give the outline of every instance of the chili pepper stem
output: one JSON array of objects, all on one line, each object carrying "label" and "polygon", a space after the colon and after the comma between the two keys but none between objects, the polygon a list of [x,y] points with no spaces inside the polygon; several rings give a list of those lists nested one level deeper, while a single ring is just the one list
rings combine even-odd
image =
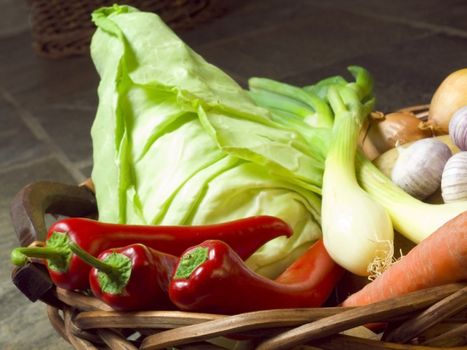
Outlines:
[{"label": "chili pepper stem", "polygon": [[120,253],[112,253],[102,260],[95,257],[84,250],[80,246],[73,242],[72,241],[69,245],[70,250],[78,257],[98,271],[98,282],[102,291],[111,294],[120,294],[127,285],[131,275],[132,265],[130,258]]},{"label": "chili pepper stem", "polygon": [[12,250],[11,255],[11,262],[15,265],[19,266],[23,266],[27,261],[28,257],[32,258],[53,259],[66,259],[67,255],[67,251],[63,248],[49,247],[19,247]]},{"label": "chili pepper stem", "polygon": [[86,263],[92,266],[100,271],[105,273],[109,275],[117,275],[121,273],[120,269],[117,267],[100,260],[96,258],[84,250],[78,245],[75,243],[69,243],[69,247],[72,252],[79,257]]},{"label": "chili pepper stem", "polygon": [[184,279],[189,277],[196,268],[208,260],[208,248],[204,247],[199,247],[199,246],[184,254],[180,259],[180,261],[174,276],[175,279]]}]

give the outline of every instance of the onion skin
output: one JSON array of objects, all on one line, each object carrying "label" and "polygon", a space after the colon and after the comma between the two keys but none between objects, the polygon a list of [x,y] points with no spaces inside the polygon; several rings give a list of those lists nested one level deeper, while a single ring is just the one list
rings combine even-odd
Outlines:
[{"label": "onion skin", "polygon": [[467,152],[467,105],[456,111],[451,120],[449,124],[449,133],[454,144],[462,150]]},{"label": "onion skin", "polygon": [[384,115],[381,113],[373,113],[369,118],[369,123],[368,127],[363,129],[365,133],[360,139],[360,144],[366,156],[371,160],[383,153],[397,146],[401,145],[421,139],[433,136],[432,130],[428,128],[424,128],[422,122],[413,113],[405,111],[400,111]]},{"label": "onion skin", "polygon": [[425,124],[427,127],[432,128],[437,134],[447,134],[449,131],[449,123],[454,113],[460,108],[467,105],[467,67],[456,71],[447,76],[436,90],[433,96],[430,104],[428,120]]},{"label": "onion skin", "polygon": [[377,146],[380,151],[384,152],[396,146],[432,136],[431,130],[425,130],[420,128],[421,121],[412,113],[408,112],[396,112],[385,115],[382,120],[372,119],[369,131],[368,136]]}]

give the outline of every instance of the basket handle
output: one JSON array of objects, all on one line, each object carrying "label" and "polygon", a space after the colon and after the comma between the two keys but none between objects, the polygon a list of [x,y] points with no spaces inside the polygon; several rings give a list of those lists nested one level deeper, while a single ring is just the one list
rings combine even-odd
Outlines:
[{"label": "basket handle", "polygon": [[95,197],[90,188],[86,184],[78,186],[46,181],[40,181],[27,185],[18,192],[12,201],[10,207],[10,214],[13,226],[19,241],[22,246],[27,246],[33,242],[44,240],[46,235],[47,229],[45,219],[45,213],[69,216],[88,216],[97,213],[97,207]]},{"label": "basket handle", "polygon": [[[96,201],[89,182],[79,186],[68,185],[55,182],[42,181],[30,184],[21,189],[12,200],[10,207],[10,212],[12,223],[21,246],[29,246],[32,242],[45,240],[47,231],[45,217],[46,213],[69,216],[88,216],[97,213]],[[47,304],[57,307],[61,305],[55,294],[55,288],[43,264],[31,262],[24,266],[13,269],[11,276],[12,281],[21,292],[32,301],[40,300]]]},{"label": "basket handle", "polygon": [[34,262],[28,262],[27,264],[21,267],[15,267],[11,273],[11,279],[14,285],[32,302],[39,300],[49,305],[56,307],[62,307],[63,305],[61,301],[56,297],[55,286],[51,280],[44,265]]}]

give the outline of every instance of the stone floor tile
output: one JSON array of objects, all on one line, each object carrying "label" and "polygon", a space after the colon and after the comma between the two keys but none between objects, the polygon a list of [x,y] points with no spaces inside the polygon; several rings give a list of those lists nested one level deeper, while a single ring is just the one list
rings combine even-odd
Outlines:
[{"label": "stone floor tile", "polygon": [[[376,49],[406,41],[426,35],[425,32],[402,25],[397,27],[353,14],[333,9],[322,8],[312,12],[305,19],[289,21],[263,31],[248,33],[217,43],[198,47],[198,52],[210,62],[222,68],[235,73],[245,78],[253,76],[263,76],[277,79],[330,64],[338,60],[370,52]],[[371,32],[371,37],[365,34]]]},{"label": "stone floor tile", "polygon": [[465,31],[467,36],[467,23],[464,18],[467,14],[467,2],[463,0],[409,0],[375,1],[357,0],[353,1],[341,0],[333,0],[324,2],[319,0],[303,1],[320,6],[345,9],[355,13],[367,14],[378,18],[400,22],[412,23],[413,26],[429,28],[430,27],[435,30],[445,27],[449,32],[449,29]]},{"label": "stone floor tile", "polygon": [[[74,103],[73,97],[78,100],[86,92],[90,90],[95,92],[99,79],[89,56],[74,57],[67,59],[55,60],[38,57],[31,48],[31,38],[29,32],[23,32],[9,38],[0,38],[0,46],[4,52],[15,52],[14,60],[8,55],[0,55],[0,74],[2,78],[0,85],[18,100],[26,108],[33,109],[41,104]],[[89,102],[94,103],[95,99]]]},{"label": "stone floor tile", "polygon": [[93,162],[89,163],[80,168],[80,170],[86,178],[90,178],[92,173],[92,163]]},{"label": "stone floor tile", "polygon": [[342,74],[350,78],[345,68],[349,65],[360,65],[368,69],[373,75],[375,79],[375,93],[377,100],[377,108],[384,111],[390,111],[405,106],[429,103],[436,88],[449,73],[466,66],[467,58],[467,51],[464,50],[466,43],[465,39],[441,35],[433,35],[428,37],[382,49],[369,54],[362,55],[342,60],[324,67],[284,78],[284,81],[301,86],[310,84],[330,75]]},{"label": "stone floor tile", "polygon": [[26,1],[8,0],[0,0],[0,5],[2,9],[2,19],[0,22],[0,37],[6,37],[25,31],[29,30],[30,26],[29,18],[30,14],[29,7]]},{"label": "stone floor tile", "polygon": [[90,133],[91,126],[95,116],[95,107],[91,107],[79,105],[68,104],[65,100],[62,105],[56,104],[38,106],[34,111],[34,115],[41,124],[55,144],[61,148],[69,159],[73,162],[81,161],[87,159],[92,156],[92,143]]},{"label": "stone floor tile", "polygon": [[37,161],[22,165],[20,165],[4,170],[0,170],[0,229],[0,243],[5,242],[5,227],[11,226],[9,215],[9,206],[11,201],[15,194],[25,186],[30,183],[43,180],[60,182],[68,184],[74,184],[76,183],[70,172],[55,158],[53,156],[43,159],[38,159]]},{"label": "stone floor tile", "polygon": [[[0,292],[2,295],[15,294],[9,301],[15,308],[9,313],[2,313],[2,318],[0,321],[0,348],[6,350],[36,349],[47,350],[63,350],[74,349],[71,345],[60,337],[53,328],[48,319],[46,305],[40,302],[32,303],[21,294],[13,290],[14,286],[11,283],[7,284],[2,281],[0,283]],[[2,288],[7,288],[7,292]]]},{"label": "stone floor tile", "polygon": [[235,2],[234,6],[230,5],[229,10],[226,14],[206,23],[203,23],[188,31],[176,32],[184,41],[195,49],[204,44],[215,44],[235,37],[267,30],[274,27],[278,27],[287,22],[295,20],[299,17],[303,18],[307,13],[303,11],[302,2],[297,0],[288,1],[285,7],[282,0],[252,1],[243,0]]},{"label": "stone floor tile", "polygon": [[51,152],[45,143],[40,141],[23,122],[15,109],[4,99],[0,95],[0,169],[35,160],[35,159],[45,157]]}]

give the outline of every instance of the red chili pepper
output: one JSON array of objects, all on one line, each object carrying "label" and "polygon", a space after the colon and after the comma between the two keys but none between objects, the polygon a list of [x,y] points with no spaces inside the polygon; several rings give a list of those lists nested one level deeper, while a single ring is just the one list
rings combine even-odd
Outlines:
[{"label": "red chili pepper", "polygon": [[133,310],[141,310],[173,308],[173,305],[168,297],[168,288],[169,282],[178,261],[178,257],[155,250],[141,244],[134,244],[124,247],[108,249],[100,253],[97,258],[89,254],[74,243],[69,245],[73,252],[92,267],[89,276],[90,288],[95,296],[113,308],[120,311]]},{"label": "red chili pepper", "polygon": [[315,307],[322,305],[326,300],[343,274],[343,269],[334,262],[325,249],[321,240],[311,246],[307,252],[274,281],[257,274],[250,270],[235,252],[224,242],[213,240],[209,240],[187,250],[181,257],[169,286],[169,297],[176,306],[184,310],[232,314],[265,309]]},{"label": "red chili pepper", "polygon": [[45,258],[52,281],[58,286],[65,289],[85,289],[89,286],[88,277],[90,267],[72,253],[69,248],[69,243],[74,242],[91,255],[96,256],[104,250],[139,243],[168,254],[179,255],[188,248],[209,239],[218,239],[227,242],[239,254],[242,259],[246,259],[269,240],[282,235],[291,236],[292,230],[285,222],[278,218],[270,216],[256,216],[224,223],[209,225],[187,226],[164,226],[111,224],[83,218],[70,218],[58,221],[49,228],[46,240],[46,247],[22,247],[14,249],[12,253],[12,262],[17,265],[25,264],[26,257]]}]

